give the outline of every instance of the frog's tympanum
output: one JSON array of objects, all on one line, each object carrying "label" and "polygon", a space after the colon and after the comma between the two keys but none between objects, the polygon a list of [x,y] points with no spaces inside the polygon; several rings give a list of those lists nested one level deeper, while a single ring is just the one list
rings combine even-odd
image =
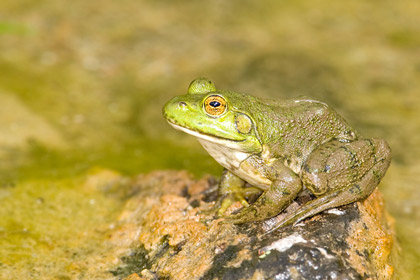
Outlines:
[{"label": "frog's tympanum", "polygon": [[[217,214],[222,215],[234,201],[240,201],[244,206],[239,213],[225,217],[236,223],[259,221],[276,216],[286,208],[305,187],[316,197],[293,212],[277,223],[276,228],[289,224],[296,223],[327,209],[344,205],[366,198],[376,187],[384,175],[390,163],[390,149],[386,141],[379,139],[370,139],[360,136],[347,122],[325,103],[305,98],[282,100],[268,100],[230,91],[217,90],[214,84],[208,79],[200,78],[191,82],[187,94],[175,97],[167,103],[163,109],[164,116],[173,127],[196,137],[209,154],[225,168],[219,187],[220,203]],[[263,192],[250,206],[245,198],[256,189]],[[245,187],[246,182],[255,187]]]}]

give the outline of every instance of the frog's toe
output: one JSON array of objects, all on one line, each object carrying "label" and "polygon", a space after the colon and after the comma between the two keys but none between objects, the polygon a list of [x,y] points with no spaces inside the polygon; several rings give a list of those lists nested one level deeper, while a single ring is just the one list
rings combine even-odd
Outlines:
[{"label": "frog's toe", "polygon": [[248,206],[250,207],[245,208],[240,211],[240,213],[231,215],[225,217],[226,220],[231,222],[235,224],[241,224],[260,220],[258,208],[257,208],[253,206]]},{"label": "frog's toe", "polygon": [[302,220],[298,219],[294,216],[288,216],[277,222],[272,226],[265,231],[264,235],[267,235],[279,229],[290,225],[294,226]]},{"label": "frog's toe", "polygon": [[239,202],[242,206],[243,207],[248,207],[249,205],[247,201],[244,196],[239,193],[231,193],[233,194],[228,194],[221,197],[217,200],[215,205],[214,208],[218,210],[215,211],[217,212],[217,216],[221,217],[224,216],[227,211],[231,206],[237,202]]},{"label": "frog's toe", "polygon": [[202,214],[208,216],[213,216],[217,217],[219,216],[217,212],[219,208],[215,206],[212,206],[212,207],[205,209],[199,211],[199,214]]}]

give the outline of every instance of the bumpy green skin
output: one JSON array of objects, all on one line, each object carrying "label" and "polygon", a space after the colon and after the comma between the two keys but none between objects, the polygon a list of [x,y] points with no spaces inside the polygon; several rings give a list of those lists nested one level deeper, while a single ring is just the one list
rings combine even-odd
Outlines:
[{"label": "bumpy green skin", "polygon": [[[362,138],[332,109],[324,103],[304,98],[287,100],[268,100],[234,92],[217,90],[212,82],[204,78],[198,78],[191,83],[187,94],[175,97],[166,104],[163,110],[165,118],[176,128],[196,136],[203,146],[226,170],[222,178],[219,190],[222,202],[218,213],[222,213],[235,200],[240,200],[245,207],[239,214],[228,216],[233,222],[240,223],[263,220],[275,216],[285,209],[302,190],[305,185],[317,198],[303,206],[279,222],[275,228],[300,221],[327,209],[347,204],[367,197],[376,187],[386,172],[391,160],[390,148],[384,140]],[[210,96],[222,97],[226,102],[226,109],[223,114],[215,116],[205,111],[205,99]],[[245,181],[264,191],[254,204],[249,206],[245,200],[247,190],[243,188]]]}]

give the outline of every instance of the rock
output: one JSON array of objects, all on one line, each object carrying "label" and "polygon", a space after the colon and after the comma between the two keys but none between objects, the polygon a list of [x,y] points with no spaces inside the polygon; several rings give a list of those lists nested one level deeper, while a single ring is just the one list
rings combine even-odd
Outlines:
[{"label": "rock", "polygon": [[[392,220],[385,211],[381,194],[377,190],[366,200],[324,212],[300,223],[293,227],[289,226],[264,235],[264,229],[268,229],[273,221],[236,226],[210,215],[216,197],[217,183],[213,177],[206,177],[197,181],[185,172],[155,172],[137,177],[135,185],[136,192],[132,193],[114,231],[111,235],[111,241],[121,246],[121,262],[110,271],[115,276],[124,279],[391,279],[393,274],[391,255],[394,233]],[[291,211],[301,203],[311,198],[304,194],[286,210]]]}]

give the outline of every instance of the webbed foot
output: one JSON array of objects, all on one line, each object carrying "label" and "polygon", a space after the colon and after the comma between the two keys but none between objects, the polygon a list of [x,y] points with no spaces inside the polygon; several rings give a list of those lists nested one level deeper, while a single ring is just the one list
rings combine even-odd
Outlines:
[{"label": "webbed foot", "polygon": [[247,188],[230,189],[231,192],[220,197],[217,202],[215,207],[217,207],[217,215],[219,216],[223,216],[230,206],[237,202],[241,202],[240,203],[246,210],[249,206],[250,207],[248,202],[247,199],[248,198],[252,196],[259,195],[261,192],[261,190],[255,187],[245,187]]}]

